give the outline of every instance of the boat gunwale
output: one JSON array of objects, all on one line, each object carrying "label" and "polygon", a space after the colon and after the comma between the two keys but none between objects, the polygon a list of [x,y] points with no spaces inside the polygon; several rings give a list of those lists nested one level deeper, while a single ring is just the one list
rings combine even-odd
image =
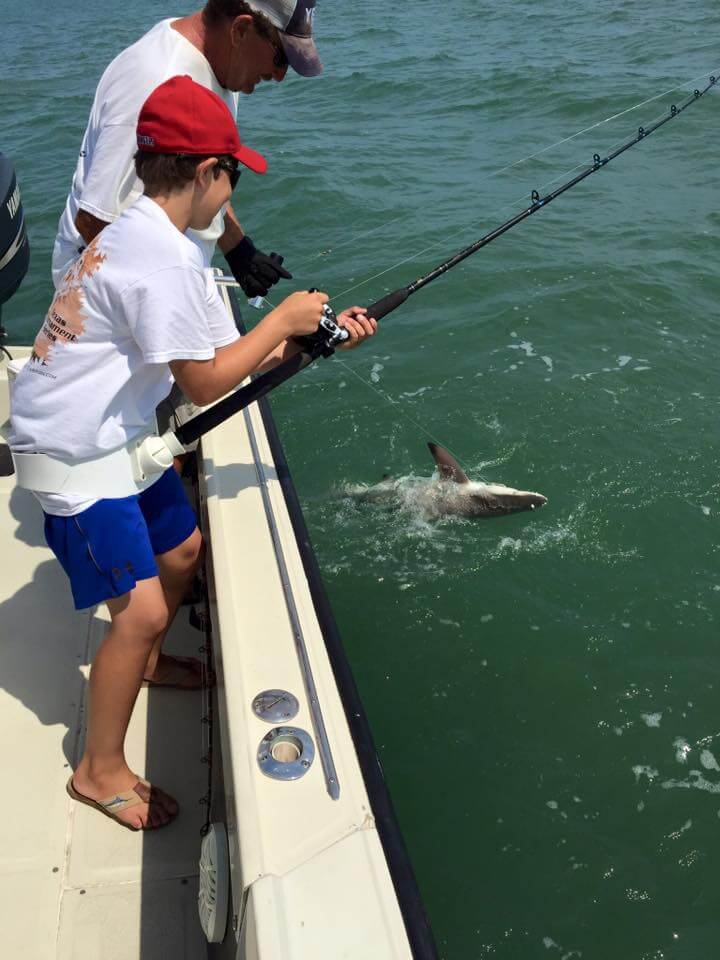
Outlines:
[{"label": "boat gunwale", "polygon": [[[284,450],[267,396],[257,402],[300,557],[307,580],[311,598],[359,764],[360,769],[414,960],[440,960],[428,917],[394,808],[363,703],[333,613]],[[235,290],[230,288],[226,291],[236,325],[243,335],[247,332]]]}]

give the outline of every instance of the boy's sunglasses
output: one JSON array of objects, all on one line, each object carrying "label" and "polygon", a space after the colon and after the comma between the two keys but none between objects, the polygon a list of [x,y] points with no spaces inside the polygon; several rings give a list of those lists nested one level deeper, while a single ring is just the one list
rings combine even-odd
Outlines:
[{"label": "boy's sunglasses", "polygon": [[242,170],[239,164],[234,164],[230,161],[222,159],[218,159],[217,168],[226,171],[229,177],[232,190],[234,190],[240,178]]},{"label": "boy's sunglasses", "polygon": [[[231,189],[234,190],[240,178],[242,170],[240,165],[224,159],[218,158],[217,160],[216,169],[224,170],[228,175],[231,185]],[[180,159],[198,159],[193,155],[179,153],[175,155]]]}]

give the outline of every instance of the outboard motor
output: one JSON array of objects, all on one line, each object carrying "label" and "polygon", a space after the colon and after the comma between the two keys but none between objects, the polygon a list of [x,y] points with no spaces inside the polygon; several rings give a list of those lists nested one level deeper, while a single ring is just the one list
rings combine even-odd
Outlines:
[{"label": "outboard motor", "polygon": [[[2,305],[15,293],[27,271],[29,263],[29,246],[19,188],[17,184],[13,166],[8,157],[0,152],[0,321],[2,314]],[[0,323],[0,342],[4,332]]]},{"label": "outboard motor", "polygon": [[[27,272],[29,264],[29,245],[20,195],[13,166],[8,157],[0,153],[0,360],[3,353],[11,357],[2,345],[5,334],[2,324],[2,305],[14,294]],[[0,477],[12,476],[14,468],[9,449],[5,443],[0,443]]]}]

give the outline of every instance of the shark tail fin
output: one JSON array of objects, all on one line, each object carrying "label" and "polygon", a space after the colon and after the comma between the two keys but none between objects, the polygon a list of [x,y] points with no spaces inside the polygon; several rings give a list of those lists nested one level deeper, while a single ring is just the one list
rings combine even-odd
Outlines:
[{"label": "shark tail fin", "polygon": [[469,479],[463,470],[451,454],[442,447],[434,443],[428,443],[428,447],[434,459],[439,472],[441,479],[454,482],[460,484],[469,483]]}]

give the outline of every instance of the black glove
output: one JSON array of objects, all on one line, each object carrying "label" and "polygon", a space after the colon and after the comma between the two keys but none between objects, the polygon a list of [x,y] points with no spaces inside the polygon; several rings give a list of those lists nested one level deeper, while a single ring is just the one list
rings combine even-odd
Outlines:
[{"label": "black glove", "polygon": [[270,288],[281,279],[292,279],[292,274],[282,267],[283,257],[273,252],[268,255],[257,249],[250,237],[246,235],[241,242],[225,254],[225,258],[234,277],[248,297],[266,296]]}]

